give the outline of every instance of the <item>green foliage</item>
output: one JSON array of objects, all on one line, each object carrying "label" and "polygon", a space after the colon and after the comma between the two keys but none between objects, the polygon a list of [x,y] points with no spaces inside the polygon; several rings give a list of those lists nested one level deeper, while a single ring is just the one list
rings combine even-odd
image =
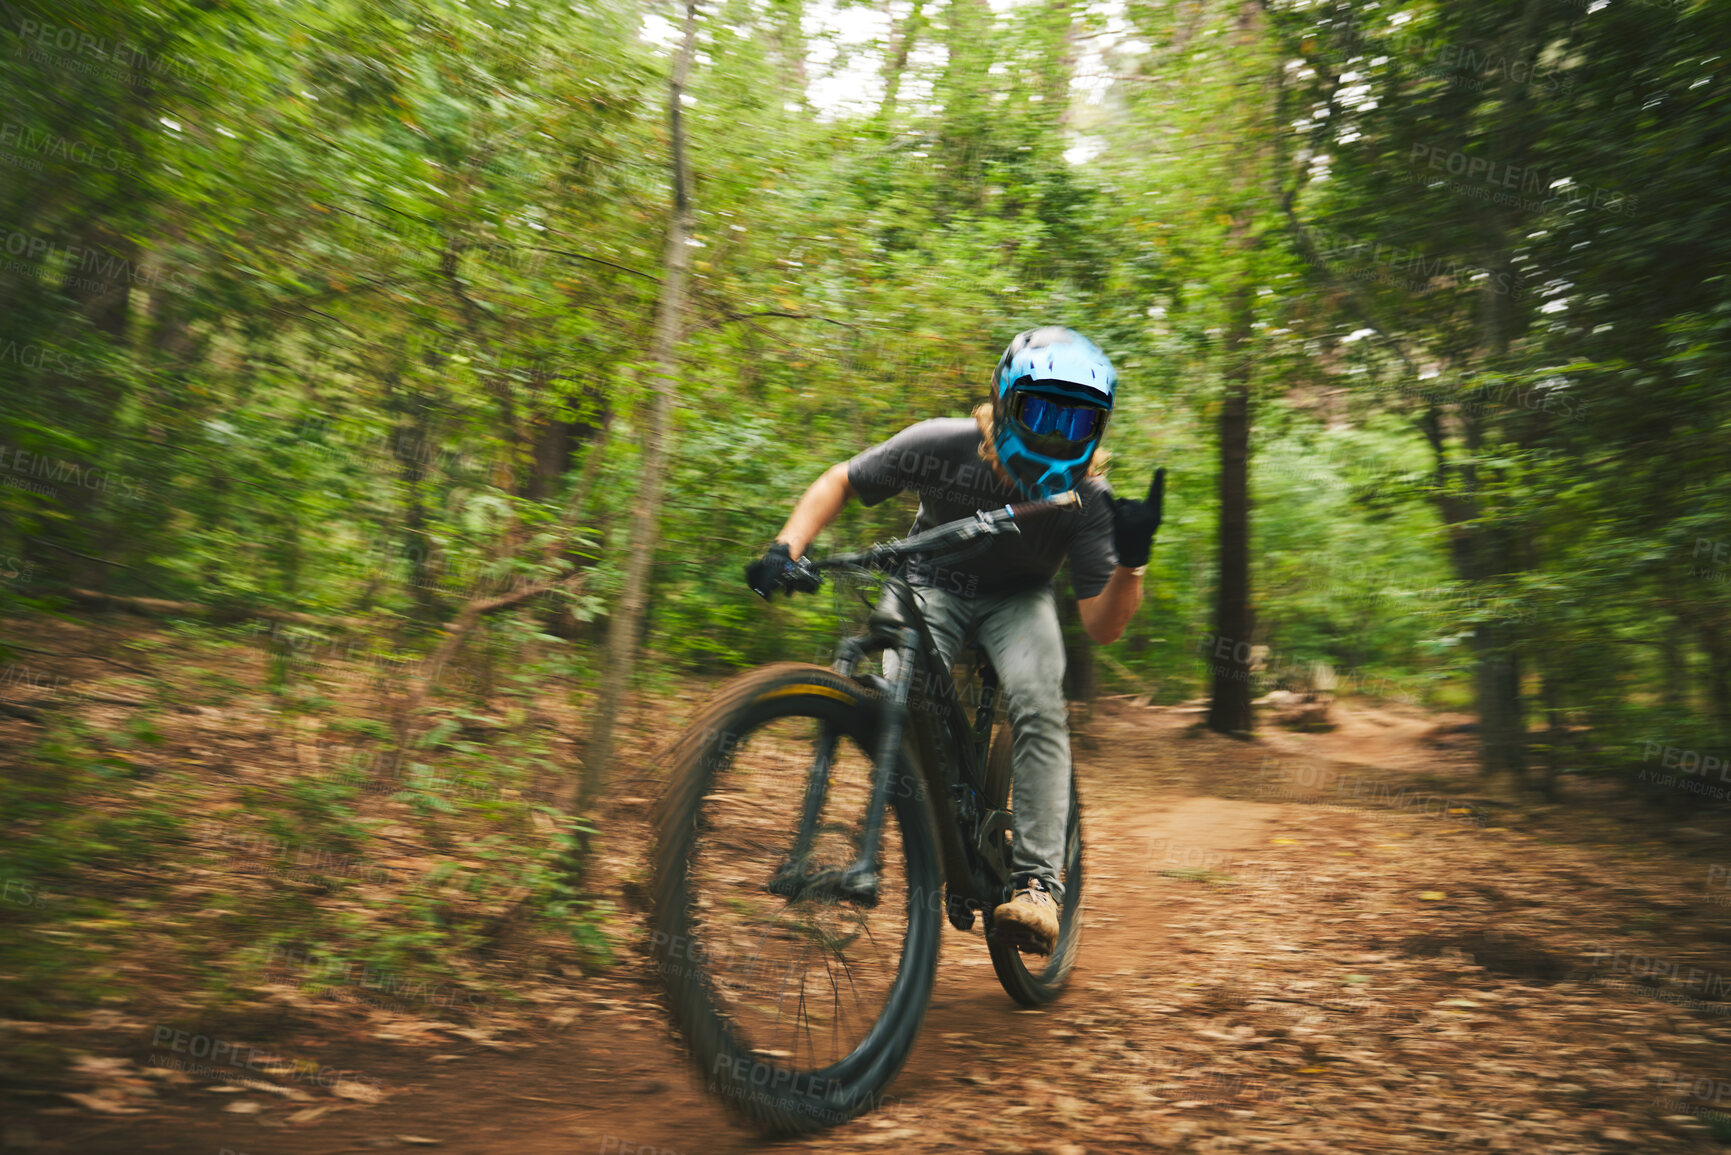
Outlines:
[{"label": "green foliage", "polygon": [[[1144,608],[1099,671],[1105,687],[1186,700],[1202,690],[1218,566],[1218,414],[1234,374],[1248,366],[1255,417],[1251,473],[1255,634],[1272,682],[1327,663],[1348,692],[1414,694],[1441,708],[1511,707],[1523,758],[1557,773],[1630,771],[1651,742],[1704,751],[1731,747],[1731,298],[1724,4],[1456,2],[1129,5],[1120,17],[1066,5],[920,4],[868,45],[838,46],[819,9],[781,0],[731,0],[704,10],[685,114],[693,179],[690,298],[678,319],[679,402],[644,634],[643,689],[672,698],[700,679],[776,658],[827,659],[853,594],[764,605],[740,575],[819,472],[920,418],[968,414],[1007,338],[1036,322],[1071,323],[1100,339],[1124,376],[1109,477],[1131,494],[1162,464],[1171,480]],[[610,958],[611,910],[571,885],[572,864],[602,833],[547,801],[571,760],[534,712],[548,686],[585,705],[626,567],[668,216],[664,19],[618,1],[28,2],[11,7],[17,50],[0,54],[11,153],[0,168],[0,618],[70,613],[85,590],[189,604],[131,652],[183,663],[177,678],[128,683],[129,720],[110,733],[59,719],[0,784],[1,920],[43,933],[0,937],[7,1013],[90,997],[120,981],[89,962],[123,903],[96,885],[109,871],[131,880],[123,902],[162,901],[153,872],[189,839],[170,711],[267,709],[273,730],[341,751],[306,772],[236,779],[210,820],[321,864],[290,880],[198,898],[213,936],[187,963],[239,998],[276,945],[422,982],[454,981],[518,919],[553,928],[591,962]],[[372,862],[406,822],[437,862],[390,896],[318,855]],[[914,513],[911,497],[843,511],[819,551],[901,534]],[[80,38],[149,46],[121,67],[97,63]],[[427,667],[452,628],[468,631],[450,670]],[[550,586],[488,616],[464,607]],[[244,674],[226,660],[243,643],[263,654]]]}]

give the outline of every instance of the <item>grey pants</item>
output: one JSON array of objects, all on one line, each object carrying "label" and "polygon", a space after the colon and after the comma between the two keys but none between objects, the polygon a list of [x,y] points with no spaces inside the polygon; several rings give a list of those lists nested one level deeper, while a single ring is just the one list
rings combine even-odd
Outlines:
[{"label": "grey pants", "polygon": [[[1062,901],[1061,877],[1070,798],[1071,758],[1063,684],[1065,652],[1052,588],[1049,584],[1029,592],[999,596],[967,597],[939,589],[914,587],[944,667],[949,666],[970,636],[979,642],[998,673],[1012,728],[1012,867],[1017,875],[1037,874]],[[893,676],[895,657],[886,653],[886,676]]]}]

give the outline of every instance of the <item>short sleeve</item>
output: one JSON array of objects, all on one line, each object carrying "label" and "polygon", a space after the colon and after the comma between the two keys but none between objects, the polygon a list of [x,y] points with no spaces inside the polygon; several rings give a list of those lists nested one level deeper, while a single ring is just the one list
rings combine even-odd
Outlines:
[{"label": "short sleeve", "polygon": [[1071,575],[1076,597],[1082,601],[1097,596],[1106,586],[1118,564],[1114,540],[1114,525],[1111,509],[1112,491],[1103,482],[1084,495],[1083,523],[1072,540],[1068,552]]},{"label": "short sleeve", "polygon": [[861,503],[867,506],[875,505],[909,488],[918,487],[920,464],[929,454],[934,422],[924,421],[904,429],[887,440],[856,455],[848,463],[848,481]]}]

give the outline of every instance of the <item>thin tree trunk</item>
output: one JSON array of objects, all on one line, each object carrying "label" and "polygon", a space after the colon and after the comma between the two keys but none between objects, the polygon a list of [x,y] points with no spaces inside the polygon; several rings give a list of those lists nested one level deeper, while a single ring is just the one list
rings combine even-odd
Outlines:
[{"label": "thin tree trunk", "polygon": [[1542,788],[1547,800],[1554,801],[1558,799],[1560,778],[1566,756],[1565,746],[1570,738],[1566,726],[1559,683],[1555,668],[1550,662],[1543,662],[1540,669],[1541,695],[1546,714],[1547,733],[1545,746],[1546,756],[1545,772]]},{"label": "thin tree trunk", "polygon": [[902,78],[906,71],[910,50],[922,29],[924,0],[913,0],[910,12],[898,28],[891,17],[890,44],[886,53],[884,76],[885,92],[877,114],[879,121],[887,128],[895,115]]},{"label": "thin tree trunk", "polygon": [[[1254,731],[1250,663],[1254,625],[1250,578],[1250,501],[1249,484],[1252,366],[1257,278],[1254,255],[1260,241],[1251,229],[1258,191],[1272,178],[1270,188],[1278,205],[1279,152],[1263,142],[1276,139],[1270,129],[1281,107],[1279,71],[1263,77],[1264,100],[1249,103],[1239,134],[1233,177],[1230,243],[1238,262],[1231,302],[1223,373],[1225,392],[1219,422],[1220,450],[1218,533],[1218,578],[1208,728],[1223,734],[1247,737]],[[1242,0],[1235,23],[1234,45],[1246,54],[1254,52],[1266,23],[1258,0]]]},{"label": "thin tree trunk", "polygon": [[1235,297],[1227,356],[1226,393],[1221,412],[1218,542],[1219,569],[1214,644],[1211,648],[1212,694],[1208,717],[1208,728],[1224,734],[1248,735],[1255,723],[1251,706],[1250,659],[1253,613],[1250,601],[1249,469],[1251,417],[1250,404],[1250,365],[1247,347],[1253,336],[1253,286],[1247,269]]},{"label": "thin tree trunk", "polygon": [[394,426],[391,446],[404,482],[404,506],[401,525],[401,547],[409,563],[410,594],[414,604],[416,620],[424,623],[435,620],[438,606],[428,548],[427,517],[422,488],[427,479],[432,429],[430,405],[425,397],[412,393],[398,397],[393,387],[387,394],[398,409],[398,419]]},{"label": "thin tree trunk", "polygon": [[580,805],[592,810],[605,787],[610,767],[617,718],[634,669],[639,622],[645,610],[651,565],[657,542],[668,429],[677,391],[676,343],[690,258],[686,242],[691,220],[682,118],[682,97],[695,47],[697,7],[694,1],[687,4],[683,35],[670,78],[669,115],[673,203],[665,247],[663,271],[654,338],[655,386],[650,422],[645,433],[641,485],[630,529],[624,590],[610,620],[601,691],[582,771]]},{"label": "thin tree trunk", "polygon": [[[1475,627],[1471,642],[1475,657],[1475,690],[1480,721],[1481,773],[1508,772],[1519,786],[1526,784],[1528,769],[1528,736],[1522,690],[1522,630],[1518,623],[1498,619]],[[1511,523],[1495,488],[1483,491],[1471,467],[1463,471],[1470,500],[1449,523],[1460,544],[1454,551],[1458,573],[1477,591],[1523,568],[1522,529]],[[1522,219],[1487,201],[1481,214],[1486,242],[1483,265],[1490,272],[1479,298],[1477,357],[1481,370],[1501,370],[1514,330],[1511,295],[1499,289],[1515,271],[1513,238],[1528,231]],[[1495,151],[1504,164],[1527,165],[1533,128],[1517,114],[1506,123]],[[1536,65],[1536,32],[1543,0],[1526,0],[1520,24],[1508,37],[1508,55],[1527,54],[1529,66]],[[1461,414],[1467,454],[1476,459],[1490,430],[1479,412]],[[1529,98],[1523,87],[1505,75],[1501,98],[1509,108],[1520,109]],[[1504,423],[1504,432],[1519,442],[1519,430]],[[1493,483],[1500,474],[1496,467],[1486,467]]]},{"label": "thin tree trunk", "polygon": [[1727,646],[1722,632],[1713,624],[1702,622],[1697,625],[1697,636],[1708,658],[1708,675],[1706,682],[1709,710],[1720,732],[1721,739],[1731,747],[1731,647]]}]

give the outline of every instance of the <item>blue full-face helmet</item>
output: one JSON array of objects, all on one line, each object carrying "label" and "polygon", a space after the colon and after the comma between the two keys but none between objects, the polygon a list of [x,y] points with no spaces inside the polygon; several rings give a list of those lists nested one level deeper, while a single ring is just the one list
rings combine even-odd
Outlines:
[{"label": "blue full-face helmet", "polygon": [[1065,327],[1048,326],[1020,332],[1006,349],[993,376],[993,446],[1001,463],[1027,498],[1046,499],[1072,489],[1084,477],[1106,427],[1113,406],[1117,374],[1104,352],[1085,336]]}]

